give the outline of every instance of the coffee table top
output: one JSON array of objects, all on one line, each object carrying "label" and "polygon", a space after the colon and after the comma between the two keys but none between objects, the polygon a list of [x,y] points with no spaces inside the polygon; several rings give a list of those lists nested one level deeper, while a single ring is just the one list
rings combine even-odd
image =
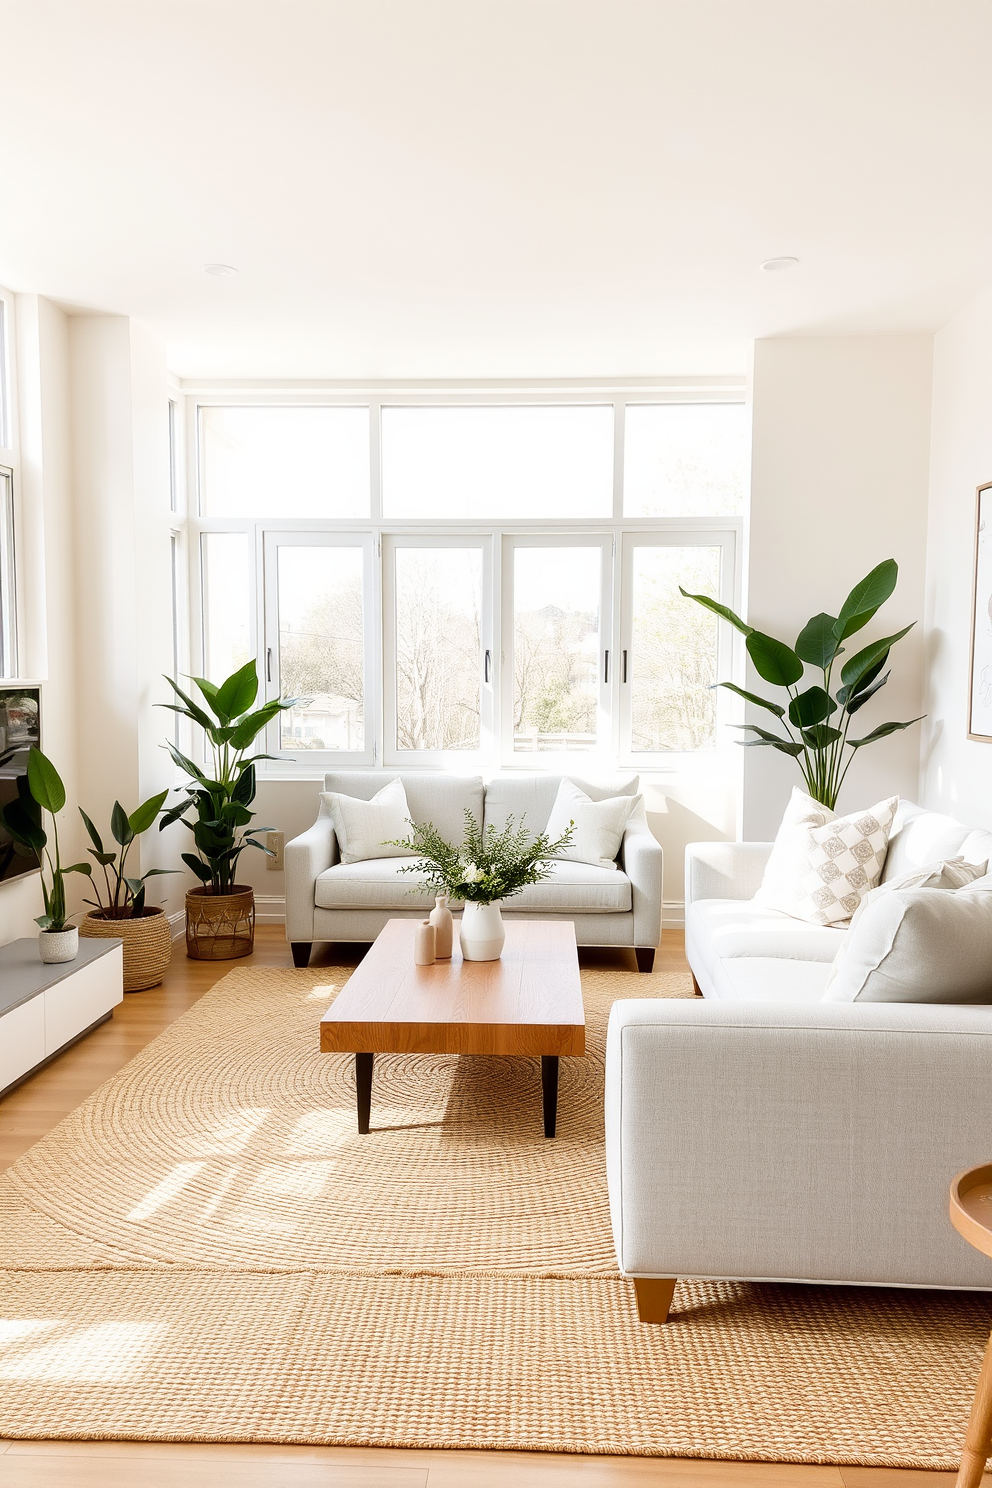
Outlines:
[{"label": "coffee table top", "polygon": [[456,938],[452,958],[426,967],[415,966],[412,955],[416,920],[391,918],[320,1023],[322,1052],[415,1052],[520,1055],[580,1055],[585,1053],[585,1025],[574,926],[570,921],[505,921],[506,941],[501,959],[488,962],[463,961]]}]

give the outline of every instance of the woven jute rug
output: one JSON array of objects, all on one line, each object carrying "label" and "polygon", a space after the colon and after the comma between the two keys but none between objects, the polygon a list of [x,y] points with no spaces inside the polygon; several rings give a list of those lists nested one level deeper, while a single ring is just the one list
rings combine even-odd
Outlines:
[{"label": "woven jute rug", "polygon": [[589,1056],[562,1062],[558,1138],[542,1138],[538,1060],[381,1055],[376,1061],[371,1133],[357,1135],[352,1059],[318,1052],[318,1021],[349,973],[330,968],[310,971],[236,969],[28,1153],[0,1181],[4,1307],[0,1333],[0,1435],[500,1448],[946,1468],[956,1465],[992,1309],[984,1295],[896,1290],[681,1282],[667,1327],[638,1324],[632,1286],[617,1274],[608,1221],[603,1146],[603,1065],[606,1019],[616,997],[690,996],[687,976],[585,971]]}]

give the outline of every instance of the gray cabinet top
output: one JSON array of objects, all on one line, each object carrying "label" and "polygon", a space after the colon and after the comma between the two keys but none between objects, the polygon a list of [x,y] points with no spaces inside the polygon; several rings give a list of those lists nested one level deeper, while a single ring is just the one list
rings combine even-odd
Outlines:
[{"label": "gray cabinet top", "polygon": [[122,940],[114,938],[88,939],[80,937],[78,954],[73,961],[54,964],[41,963],[37,938],[22,938],[0,947],[0,1016],[16,1006],[31,999],[70,976],[83,967],[111,953],[123,944]]}]

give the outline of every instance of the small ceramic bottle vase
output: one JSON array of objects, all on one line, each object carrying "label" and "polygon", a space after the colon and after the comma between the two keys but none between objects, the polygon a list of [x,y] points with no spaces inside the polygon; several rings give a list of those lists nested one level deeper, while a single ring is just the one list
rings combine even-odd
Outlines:
[{"label": "small ceramic bottle vase", "polygon": [[435,931],[435,956],[437,960],[451,959],[453,940],[453,918],[449,909],[447,895],[436,896],[434,909],[428,918]]},{"label": "small ceramic bottle vase", "polygon": [[421,966],[433,965],[435,961],[435,928],[428,919],[416,926],[414,941],[414,961],[416,965]]}]

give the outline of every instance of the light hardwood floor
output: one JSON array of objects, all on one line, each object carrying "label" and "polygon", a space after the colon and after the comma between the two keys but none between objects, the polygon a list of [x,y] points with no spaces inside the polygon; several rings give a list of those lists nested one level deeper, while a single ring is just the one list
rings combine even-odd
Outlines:
[{"label": "light hardwood floor", "polygon": [[[627,1488],[859,1488],[930,1488],[953,1483],[954,1474],[879,1469],[523,1453],[296,1447],[265,1445],[114,1442],[0,1441],[0,1488],[234,1488],[462,1488]],[[7,1166],[193,1003],[234,965],[292,965],[281,927],[263,926],[257,930],[255,954],[239,963],[203,963],[186,960],[181,941],[163,986],[127,996],[112,1018],[0,1102],[0,1168]],[[667,930],[655,965],[658,971],[686,970],[681,932]],[[637,969],[632,952],[582,952],[581,963]]]}]

